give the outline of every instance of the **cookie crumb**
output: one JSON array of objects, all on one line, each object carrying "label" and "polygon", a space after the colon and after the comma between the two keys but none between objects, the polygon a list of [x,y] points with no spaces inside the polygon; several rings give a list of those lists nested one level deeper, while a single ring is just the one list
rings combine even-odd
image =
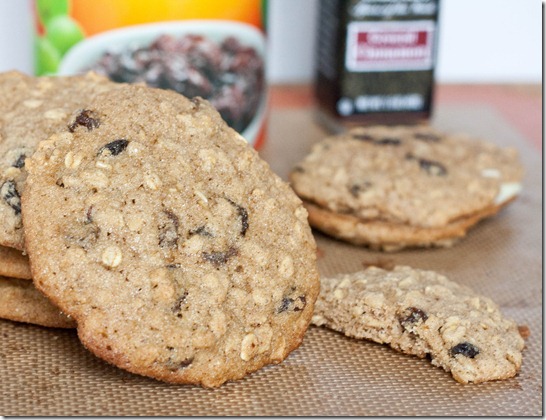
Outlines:
[{"label": "cookie crumb", "polygon": [[525,340],[529,338],[531,334],[530,328],[526,325],[518,325],[518,330],[522,338]]}]

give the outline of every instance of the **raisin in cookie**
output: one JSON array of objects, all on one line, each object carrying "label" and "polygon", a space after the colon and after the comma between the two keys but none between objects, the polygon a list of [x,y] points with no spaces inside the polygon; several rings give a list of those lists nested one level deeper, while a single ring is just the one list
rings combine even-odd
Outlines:
[{"label": "raisin in cookie", "polygon": [[351,337],[369,339],[379,343],[384,343],[401,352],[422,357],[431,356],[433,365],[441,367],[452,374],[457,381],[463,383],[476,383],[513,377],[520,369],[524,344],[516,323],[503,317],[497,305],[488,298],[477,295],[468,288],[457,284],[434,272],[414,269],[404,266],[397,266],[391,272],[373,266],[360,272],[321,279],[322,289],[316,304],[313,324],[328,327],[342,332]]},{"label": "raisin in cookie", "polygon": [[0,276],[11,277],[25,279],[32,279],[28,258],[28,257],[20,251],[13,248],[9,248],[0,246]]},{"label": "raisin in cookie", "polygon": [[13,321],[35,324],[41,326],[59,328],[75,328],[75,322],[69,317],[64,314],[55,306],[41,293],[34,287],[31,281],[0,276],[0,318],[7,319]]},{"label": "raisin in cookie", "polygon": [[73,109],[80,107],[99,92],[114,88],[118,85],[101,76],[91,73],[85,75],[65,77],[30,77],[16,72],[0,73],[0,245],[16,248],[20,250],[24,250],[24,236],[21,215],[21,195],[24,188],[26,176],[25,159],[32,155],[39,141],[43,140],[65,126]]},{"label": "raisin in cookie", "polygon": [[40,144],[36,153],[26,162],[29,175],[22,205],[33,277],[37,287],[77,321],[79,336],[84,345],[98,356],[129,371],[174,383],[189,383],[212,387],[243,376],[268,364],[281,362],[291,351],[298,347],[308,326],[319,289],[315,243],[301,201],[238,134],[229,128],[209,103],[199,98],[190,101],[177,93],[138,86],[127,86],[101,95],[86,107],[86,124],[80,124],[81,114],[74,115],[73,130],[66,129]]},{"label": "raisin in cookie", "polygon": [[450,246],[480,220],[493,214],[516,197],[521,188],[522,168],[515,150],[501,148],[485,142],[461,136],[443,134],[428,126],[360,127],[340,135],[330,137],[315,145],[309,155],[295,167],[290,176],[293,188],[303,200],[310,214],[310,225],[334,237],[356,244],[387,250],[418,246]]}]

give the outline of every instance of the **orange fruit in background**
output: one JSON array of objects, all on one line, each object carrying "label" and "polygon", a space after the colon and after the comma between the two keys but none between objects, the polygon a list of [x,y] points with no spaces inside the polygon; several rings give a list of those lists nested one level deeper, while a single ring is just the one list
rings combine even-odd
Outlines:
[{"label": "orange fruit in background", "polygon": [[222,19],[238,21],[250,24],[262,29],[263,25],[261,11],[262,0],[90,0],[72,0],[70,6],[70,14],[83,28],[86,35],[90,36],[104,31],[126,26],[162,21],[197,19]]}]

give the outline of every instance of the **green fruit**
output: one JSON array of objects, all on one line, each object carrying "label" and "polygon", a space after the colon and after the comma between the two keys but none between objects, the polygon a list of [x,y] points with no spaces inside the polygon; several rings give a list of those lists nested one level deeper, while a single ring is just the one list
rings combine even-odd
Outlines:
[{"label": "green fruit", "polygon": [[53,46],[49,40],[44,37],[37,37],[35,45],[36,50],[35,59],[35,73],[39,76],[48,74],[52,74],[56,72],[61,59],[61,56],[57,49]]},{"label": "green fruit", "polygon": [[67,15],[69,10],[69,0],[36,0],[36,7],[39,18],[43,25],[47,25],[50,20],[56,16]]},{"label": "green fruit", "polygon": [[77,22],[68,16],[57,16],[50,20],[46,26],[46,36],[54,46],[55,46],[62,56],[74,45],[84,39],[84,34],[82,29]]}]

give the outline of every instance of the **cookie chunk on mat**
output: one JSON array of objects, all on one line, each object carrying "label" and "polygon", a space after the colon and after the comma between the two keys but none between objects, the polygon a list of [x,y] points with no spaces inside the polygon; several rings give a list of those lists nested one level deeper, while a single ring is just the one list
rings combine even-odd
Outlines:
[{"label": "cookie chunk on mat", "polygon": [[415,269],[404,266],[396,266],[391,272],[373,266],[360,272],[321,279],[322,286],[312,323],[318,326],[324,326],[342,332],[351,337],[367,339],[380,343],[384,343],[401,352],[421,357],[430,356],[433,365],[441,367],[452,374],[457,381],[463,383],[474,383],[514,377],[521,367],[524,341],[515,322],[504,317],[497,306],[491,299],[478,295],[468,288],[458,284],[435,272]]}]

